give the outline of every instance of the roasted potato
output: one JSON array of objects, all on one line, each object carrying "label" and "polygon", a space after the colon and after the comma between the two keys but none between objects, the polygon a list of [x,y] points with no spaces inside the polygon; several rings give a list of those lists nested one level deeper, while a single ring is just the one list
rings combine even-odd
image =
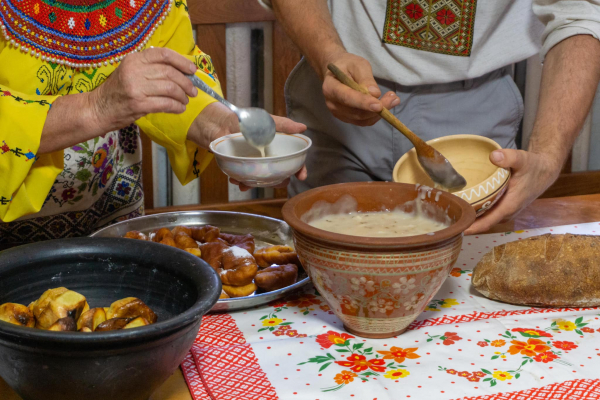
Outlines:
[{"label": "roasted potato", "polygon": [[157,315],[142,301],[133,297],[129,297],[117,301],[111,304],[105,318],[109,320],[115,318],[132,318],[143,317],[151,324],[157,322]]},{"label": "roasted potato", "polygon": [[79,332],[90,333],[93,331],[91,329],[86,327],[82,327],[82,328],[78,330]]},{"label": "roasted potato", "polygon": [[6,303],[0,306],[0,320],[16,325],[30,327],[35,327],[35,320],[33,314],[29,308],[23,305],[14,303]]},{"label": "roasted potato", "polygon": [[48,330],[53,331],[77,331],[77,325],[75,321],[72,317],[65,317],[57,320],[53,325],[48,328]]},{"label": "roasted potato", "polygon": [[140,327],[145,326],[150,324],[146,319],[142,317],[139,317],[134,319],[126,325],[125,325],[123,329],[128,329]]},{"label": "roasted potato", "polygon": [[74,320],[78,320],[82,313],[89,310],[89,306],[84,296],[76,292],[60,287],[62,288],[51,289],[43,293],[39,299],[29,306],[36,320],[36,327],[42,329],[48,329],[60,319],[70,317]]},{"label": "roasted potato", "polygon": [[135,318],[113,318],[105,321],[97,326],[95,332],[100,332],[105,331],[118,330],[122,329]]},{"label": "roasted potato", "polygon": [[91,331],[95,331],[96,327],[107,319],[105,310],[102,308],[93,308],[83,313],[77,321],[77,329],[80,330],[85,327],[91,330]]}]

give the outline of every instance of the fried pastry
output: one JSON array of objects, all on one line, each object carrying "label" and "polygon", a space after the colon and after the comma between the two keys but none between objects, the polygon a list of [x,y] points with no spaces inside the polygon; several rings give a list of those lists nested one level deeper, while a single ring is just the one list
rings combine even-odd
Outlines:
[{"label": "fried pastry", "polygon": [[192,228],[185,226],[177,226],[171,230],[172,233],[175,237],[178,233],[182,232],[191,237],[192,235]]},{"label": "fried pastry", "polygon": [[179,231],[179,232],[175,234],[174,239],[175,243],[178,248],[183,250],[187,248],[197,248],[199,247],[197,242],[191,237],[187,234],[185,232]]},{"label": "fried pastry", "polygon": [[296,282],[298,274],[298,267],[293,264],[288,264],[284,265],[274,265],[258,271],[255,278],[255,282],[258,287],[268,292],[269,291],[277,290],[291,285]]},{"label": "fried pastry", "polygon": [[219,238],[227,242],[231,246],[236,246],[243,249],[247,251],[251,254],[253,254],[255,250],[255,242],[254,238],[252,234],[240,235],[221,233]]},{"label": "fried pastry", "polygon": [[219,299],[225,299],[230,298],[230,297],[223,289],[220,295]]},{"label": "fried pastry", "polygon": [[201,250],[198,248],[185,248],[184,250],[189,253],[194,255],[198,257],[201,257]]},{"label": "fried pastry", "polygon": [[290,246],[280,245],[276,245],[257,250],[254,254],[257,264],[262,268],[266,268],[272,265],[280,265],[293,264],[301,268],[301,266],[296,253]]},{"label": "fried pastry", "polygon": [[191,236],[196,241],[203,243],[216,241],[219,237],[220,233],[220,228],[209,225],[204,226],[191,228],[192,231]]},{"label": "fried pastry", "polygon": [[127,238],[139,240],[143,240],[146,241],[150,239],[146,235],[139,231],[131,231],[129,232],[128,232],[122,237]]},{"label": "fried pastry", "polygon": [[253,282],[243,286],[236,286],[224,285],[222,286],[223,290],[226,294],[232,298],[249,296],[257,290],[257,285]]},{"label": "fried pastry", "polygon": [[222,265],[223,252],[230,247],[222,242],[219,241],[206,243],[200,245],[201,254],[201,258],[209,264],[217,272],[221,269]]},{"label": "fried pastry", "polygon": [[152,238],[153,241],[158,243],[162,242],[165,237],[169,237],[173,238],[174,236],[171,231],[167,228],[162,228],[160,229],[159,229],[153,233]]},{"label": "fried pastry", "polygon": [[245,250],[235,246],[226,249],[223,253],[222,262],[222,269],[217,271],[219,274],[223,284],[235,286],[242,286],[250,284],[257,273],[258,267],[253,256]]}]

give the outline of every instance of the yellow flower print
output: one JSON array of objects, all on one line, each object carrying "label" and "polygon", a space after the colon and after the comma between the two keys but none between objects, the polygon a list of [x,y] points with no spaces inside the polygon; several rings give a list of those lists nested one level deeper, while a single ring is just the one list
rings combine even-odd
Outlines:
[{"label": "yellow flower print", "polygon": [[390,379],[395,380],[400,378],[404,378],[411,374],[410,373],[410,372],[404,369],[391,369],[385,373],[384,377]]},{"label": "yellow flower print", "polygon": [[492,375],[494,378],[502,381],[509,380],[513,378],[513,376],[507,372],[501,371],[495,371]]},{"label": "yellow flower print", "polygon": [[505,355],[500,352],[496,352],[493,354],[497,355],[502,358],[506,358],[506,355]]},{"label": "yellow flower print", "polygon": [[576,329],[576,325],[572,322],[563,320],[557,320],[556,323],[559,329],[565,331],[572,331]]},{"label": "yellow flower print", "polygon": [[457,299],[444,299],[443,301],[444,303],[440,306],[443,308],[449,308],[456,305],[457,305],[461,304],[455,300]]},{"label": "yellow flower print", "polygon": [[106,25],[107,21],[106,17],[104,15],[100,15],[99,19],[99,23],[104,27]]},{"label": "yellow flower print", "polygon": [[263,326],[276,326],[280,324],[284,320],[277,318],[269,318],[262,321]]},{"label": "yellow flower print", "polygon": [[436,308],[430,307],[429,306],[424,309],[427,311],[437,311],[439,312],[440,310]]}]

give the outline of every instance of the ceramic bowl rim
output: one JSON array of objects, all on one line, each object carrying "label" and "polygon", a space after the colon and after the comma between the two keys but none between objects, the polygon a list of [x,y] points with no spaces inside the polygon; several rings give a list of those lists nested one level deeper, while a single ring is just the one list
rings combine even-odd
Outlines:
[{"label": "ceramic bowl rim", "polygon": [[[433,139],[425,142],[428,144],[443,142],[459,139],[468,139],[492,144],[496,150],[503,149],[498,143],[491,139],[483,136],[471,134],[459,134],[457,135],[451,135]],[[476,184],[453,193],[455,196],[460,197],[469,190],[475,188],[493,178],[500,169],[504,169],[509,173],[505,181],[499,188],[502,188],[511,175],[509,170],[498,166],[486,179]],[[396,176],[401,164],[406,160],[411,152],[416,152],[413,147],[411,150],[402,155],[395,165],[392,174],[392,178],[396,183],[407,183],[405,182],[397,182],[396,180]],[[482,199],[476,199],[469,204],[476,204]]]},{"label": "ceramic bowl rim", "polygon": [[405,237],[382,238],[347,235],[325,231],[311,226],[295,215],[295,207],[308,196],[336,188],[340,189],[349,186],[369,188],[378,187],[388,187],[392,185],[401,185],[407,190],[416,191],[416,185],[407,183],[389,182],[349,182],[319,187],[300,193],[286,202],[282,210],[283,218],[293,229],[301,234],[309,237],[316,241],[339,244],[343,246],[355,246],[359,247],[370,246],[381,248],[419,247],[437,244],[462,234],[476,219],[476,213],[472,206],[462,199],[450,193],[437,189],[432,189],[436,195],[440,191],[440,196],[459,206],[462,213],[461,218],[447,228],[437,231],[434,236],[425,234]]},{"label": "ceramic bowl rim", "polygon": [[286,134],[277,132],[276,135],[290,136],[302,140],[306,143],[306,147],[293,153],[278,156],[262,157],[241,157],[224,154],[216,150],[216,146],[226,141],[243,136],[242,133],[235,133],[223,136],[211,142],[209,146],[212,153],[220,158],[235,161],[247,161],[260,163],[283,160],[296,157],[302,155],[307,152],[312,145],[312,142],[310,138],[301,134]]},{"label": "ceramic bowl rim", "polygon": [[[120,348],[126,348],[126,346],[152,342],[182,330],[198,321],[212,306],[217,301],[221,291],[221,283],[219,278],[212,268],[206,264],[208,268],[206,273],[202,273],[200,268],[195,268],[186,276],[198,291],[200,284],[205,285],[217,283],[218,291],[204,295],[199,291],[197,300],[185,311],[171,318],[150,325],[151,329],[146,329],[146,327],[89,334],[78,332],[56,332],[14,325],[0,320],[0,342],[19,343],[26,339],[25,346],[31,346],[32,342],[42,346],[70,344],[79,348],[89,346],[90,350],[114,345]],[[151,242],[120,238],[102,238],[79,237],[74,238],[50,240],[19,246],[3,251],[0,255],[4,256],[9,255],[27,246],[44,248],[49,246],[64,245],[71,245],[75,247],[80,247],[104,242],[108,245],[127,240],[129,247],[155,246],[163,252],[170,252],[195,264],[199,261],[198,257],[178,249]],[[206,274],[213,279],[206,279]],[[10,271],[11,267],[7,266],[6,270]]]}]

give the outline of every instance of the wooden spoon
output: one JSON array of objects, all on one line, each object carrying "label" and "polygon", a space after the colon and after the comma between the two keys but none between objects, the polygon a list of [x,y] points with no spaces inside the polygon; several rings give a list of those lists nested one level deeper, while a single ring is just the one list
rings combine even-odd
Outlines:
[{"label": "wooden spoon", "polygon": [[[383,107],[380,116],[393,126],[412,142],[416,150],[419,163],[434,182],[449,190],[459,190],[466,186],[466,179],[458,173],[444,156],[420,138],[405,125],[387,109]],[[367,95],[371,95],[367,89],[357,83],[333,64],[329,64],[328,68],[340,82],[355,90]]]}]

